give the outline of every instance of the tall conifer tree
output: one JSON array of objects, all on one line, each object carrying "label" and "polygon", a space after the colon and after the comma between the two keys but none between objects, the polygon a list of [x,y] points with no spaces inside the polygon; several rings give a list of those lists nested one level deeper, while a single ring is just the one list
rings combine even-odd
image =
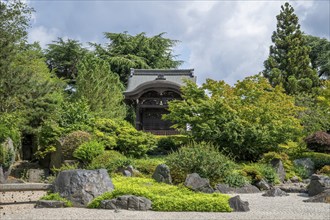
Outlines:
[{"label": "tall conifer tree", "polygon": [[316,72],[310,65],[311,62],[309,56],[310,49],[306,43],[304,36],[300,30],[300,26],[298,22],[298,17],[295,15],[293,7],[288,3],[284,3],[286,4],[281,6],[281,11],[279,15],[277,15],[277,30],[273,32],[272,39],[274,45],[270,46],[270,54],[268,58],[264,63],[265,69],[263,72],[264,76],[269,79],[270,83],[274,86],[282,84],[287,94],[295,94],[303,92],[311,92],[313,88],[318,86],[319,82],[318,76]]}]

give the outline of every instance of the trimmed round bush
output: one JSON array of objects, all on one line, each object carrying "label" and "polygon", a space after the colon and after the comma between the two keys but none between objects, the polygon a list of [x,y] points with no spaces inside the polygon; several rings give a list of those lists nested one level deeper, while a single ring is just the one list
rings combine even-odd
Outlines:
[{"label": "trimmed round bush", "polygon": [[82,144],[74,151],[73,156],[78,159],[82,162],[84,163],[88,163],[94,159],[97,156],[103,153],[104,152],[104,148],[103,144],[99,143],[95,140],[87,142],[86,142]]},{"label": "trimmed round bush", "polygon": [[68,135],[63,138],[62,145],[62,153],[64,160],[67,160],[74,159],[73,156],[74,151],[82,144],[91,140],[92,138],[91,134],[87,133],[89,132],[79,131],[75,131],[68,134]]},{"label": "trimmed round bush", "polygon": [[201,177],[210,179],[212,183],[224,182],[225,178],[236,166],[234,162],[227,157],[222,154],[211,144],[207,143],[203,143],[191,142],[191,143],[181,148],[177,151],[169,155],[166,159],[166,164],[170,167],[171,173],[172,178],[174,183],[183,183],[188,173],[198,173]]}]

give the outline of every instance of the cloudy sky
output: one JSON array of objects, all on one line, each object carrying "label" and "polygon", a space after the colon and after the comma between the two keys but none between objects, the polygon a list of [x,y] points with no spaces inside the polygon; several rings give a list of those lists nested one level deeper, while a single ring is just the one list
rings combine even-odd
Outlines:
[{"label": "cloudy sky", "polygon": [[[272,33],[276,27],[276,16],[280,11],[280,6],[286,1],[269,1],[263,0],[247,1],[183,1],[150,1],[72,0],[31,0],[27,3],[36,10],[29,34],[29,41],[39,41],[43,47],[59,37],[75,39],[84,43],[89,42],[105,43],[103,32],[121,32],[126,31],[130,34],[134,35],[141,32],[146,32],[149,37],[163,32],[167,33],[165,37],[181,41],[174,49],[184,63],[180,68],[194,68],[198,79],[198,83],[204,82],[206,78],[212,78],[218,80],[224,80],[228,83],[233,84],[247,76],[259,73],[263,68],[263,62],[268,56]],[[300,22],[302,31],[309,34],[330,39],[330,4],[328,0],[314,0],[302,1],[289,1],[293,6]]]}]

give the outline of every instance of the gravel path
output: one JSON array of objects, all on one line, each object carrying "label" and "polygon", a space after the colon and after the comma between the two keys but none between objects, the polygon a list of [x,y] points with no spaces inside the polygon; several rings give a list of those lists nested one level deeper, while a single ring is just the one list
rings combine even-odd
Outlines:
[{"label": "gravel path", "polygon": [[286,197],[262,197],[260,192],[256,194],[244,194],[240,195],[242,200],[249,202],[251,211],[239,213],[240,212],[224,213],[198,212],[158,212],[150,211],[144,212],[121,210],[117,213],[112,210],[89,209],[81,208],[42,209],[34,209],[28,208],[17,210],[7,208],[0,211],[1,216],[0,220],[9,219],[188,219],[239,219],[248,219],[252,220],[257,219],[297,219],[330,220],[330,204],[320,203],[305,203],[306,195],[293,193]]}]

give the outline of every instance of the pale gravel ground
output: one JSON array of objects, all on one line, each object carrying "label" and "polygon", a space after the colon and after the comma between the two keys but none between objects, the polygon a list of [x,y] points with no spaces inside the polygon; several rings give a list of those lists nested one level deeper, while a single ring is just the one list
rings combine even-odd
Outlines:
[{"label": "pale gravel ground", "polygon": [[[252,220],[257,219],[274,219],[278,220],[283,219],[297,219],[330,220],[330,204],[320,203],[306,203],[302,201],[306,199],[306,197],[300,194],[290,194],[290,196],[284,197],[265,197],[261,196],[261,193],[256,194],[241,194],[241,199],[250,203],[250,211],[248,212],[217,213],[205,212],[158,212],[150,211],[144,212],[121,210],[118,214],[111,210],[76,208],[46,209],[35,209],[27,208],[18,210],[6,208],[0,211],[1,216],[0,220],[11,219],[188,219],[233,219],[237,220],[244,219],[248,219]],[[2,215],[4,211],[6,214]]]}]

